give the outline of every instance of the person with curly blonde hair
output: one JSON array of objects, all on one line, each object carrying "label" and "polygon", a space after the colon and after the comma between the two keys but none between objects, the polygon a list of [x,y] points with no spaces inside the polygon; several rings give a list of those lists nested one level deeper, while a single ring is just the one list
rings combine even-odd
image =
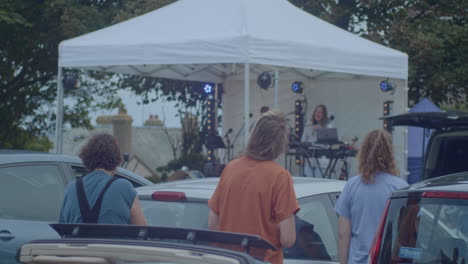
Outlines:
[{"label": "person with curly blonde hair", "polygon": [[338,245],[340,264],[352,264],[367,263],[369,251],[380,217],[384,210],[386,202],[392,192],[398,190],[407,186],[408,184],[397,176],[398,172],[395,162],[391,135],[384,130],[373,130],[368,133],[364,139],[358,154],[358,167],[359,175],[349,179],[342,192],[335,206],[335,210],[339,216],[339,236]]}]

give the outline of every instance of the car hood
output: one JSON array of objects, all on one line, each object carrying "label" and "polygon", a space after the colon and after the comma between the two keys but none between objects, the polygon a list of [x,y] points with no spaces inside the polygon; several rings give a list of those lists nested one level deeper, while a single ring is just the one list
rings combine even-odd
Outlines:
[{"label": "car hood", "polygon": [[412,126],[425,128],[432,129],[440,129],[458,127],[468,127],[468,112],[450,111],[448,112],[415,112],[383,117],[381,119],[389,121],[391,126]]}]

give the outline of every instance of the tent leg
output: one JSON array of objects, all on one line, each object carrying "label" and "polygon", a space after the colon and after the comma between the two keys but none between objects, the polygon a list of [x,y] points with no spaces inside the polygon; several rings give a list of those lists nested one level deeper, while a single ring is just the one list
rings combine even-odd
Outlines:
[{"label": "tent leg", "polygon": [[62,153],[63,127],[63,84],[61,80],[62,80],[62,68],[58,66],[57,85],[57,102],[56,123],[56,132],[55,137],[56,135],[55,146],[55,153],[59,154]]},{"label": "tent leg", "polygon": [[244,129],[244,148],[247,147],[249,136],[249,132],[250,124],[249,126],[250,116],[250,86],[250,78],[249,73],[250,75],[249,63],[245,63],[244,66]]},{"label": "tent leg", "polygon": [[277,69],[274,73],[274,79],[275,77],[274,86],[274,108],[278,110],[279,110],[278,100],[279,94],[279,72]]}]

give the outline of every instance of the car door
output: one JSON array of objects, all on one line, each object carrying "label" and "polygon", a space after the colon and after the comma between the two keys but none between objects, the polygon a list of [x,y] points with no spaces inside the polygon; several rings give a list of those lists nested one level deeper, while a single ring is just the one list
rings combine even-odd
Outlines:
[{"label": "car door", "polygon": [[50,222],[57,222],[61,204],[64,195],[65,187],[62,170],[58,163],[35,163],[23,164],[11,164],[0,167],[0,258],[3,263],[16,263],[14,257],[18,249],[25,243],[35,239],[50,238],[54,238],[58,237],[57,233],[48,226]]},{"label": "car door", "polygon": [[333,204],[329,194],[320,194],[299,199],[301,210],[297,213],[295,218],[296,224],[296,242],[292,248],[284,249],[284,264],[305,264],[338,263],[337,236],[337,229],[338,225],[337,216],[333,209]]}]

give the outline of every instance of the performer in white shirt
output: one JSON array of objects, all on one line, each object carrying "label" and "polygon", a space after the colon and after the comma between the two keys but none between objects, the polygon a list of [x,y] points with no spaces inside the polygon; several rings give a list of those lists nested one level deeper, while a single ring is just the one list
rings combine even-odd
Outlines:
[{"label": "performer in white shirt", "polygon": [[[331,120],[329,119],[326,106],[322,104],[316,106],[312,114],[308,124],[305,126],[303,134],[301,140],[303,142],[308,142],[315,143],[317,139],[316,138],[316,133],[317,129],[324,128],[332,128],[333,126]],[[318,165],[314,158],[309,159],[311,163],[305,162],[304,167],[304,172],[307,177],[323,177],[321,172],[325,172],[327,165],[328,167],[329,159],[325,157],[320,157],[322,158],[318,158]]]}]

